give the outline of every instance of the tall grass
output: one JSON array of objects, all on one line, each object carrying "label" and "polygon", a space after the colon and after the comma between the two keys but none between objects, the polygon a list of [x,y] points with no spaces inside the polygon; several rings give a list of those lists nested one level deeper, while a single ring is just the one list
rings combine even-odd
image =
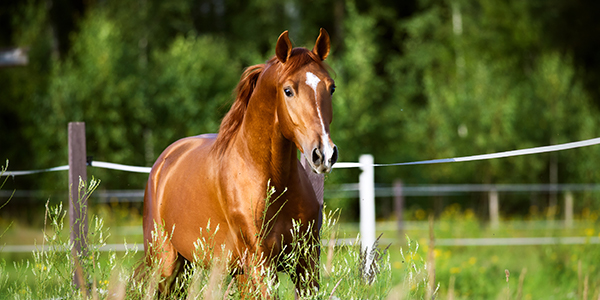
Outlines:
[{"label": "tall grass", "polygon": [[[105,246],[110,231],[99,216],[92,216],[86,239],[88,247],[84,255],[72,256],[73,245],[65,231],[69,230],[65,225],[66,211],[61,204],[54,206],[46,205],[45,226],[43,232],[44,240],[37,250],[33,252],[33,258],[15,264],[16,273],[8,274],[3,260],[0,266],[0,290],[7,299],[180,299],[240,299],[243,291],[259,298],[269,295],[282,299],[295,299],[294,280],[309,280],[312,274],[300,274],[300,278],[288,277],[283,273],[275,273],[275,268],[260,259],[249,265],[254,269],[245,274],[257,275],[245,283],[230,275],[232,265],[228,257],[213,256],[215,244],[210,241],[219,228],[206,225],[205,234],[196,241],[196,260],[192,262],[181,262],[183,270],[173,281],[174,290],[170,295],[159,295],[158,286],[165,283],[158,274],[159,262],[146,272],[147,276],[141,280],[132,271],[141,263],[136,250],[128,250],[122,253],[113,251],[101,252],[100,247]],[[338,213],[325,210],[321,235],[331,240],[320,239],[321,259],[318,267],[321,275],[316,280],[321,288],[302,295],[302,299],[385,299],[391,288],[391,265],[386,250],[374,245],[370,253],[362,252],[357,238],[355,243],[344,245],[329,243],[339,237]],[[294,269],[298,261],[314,251],[309,244],[307,228],[294,220],[292,248],[280,257],[281,266],[288,269]],[[98,185],[99,181],[92,179],[89,183],[80,185],[80,195],[89,195]],[[73,284],[76,271],[81,271],[80,286]],[[366,256],[370,257],[371,265],[365,268]]]},{"label": "tall grass", "polygon": [[[556,245],[461,247],[434,245],[431,235],[428,242],[425,225],[406,232],[417,239],[407,239],[401,248],[396,244],[389,248],[376,246],[372,253],[361,252],[357,238],[353,244],[336,245],[336,241],[347,238],[346,232],[354,230],[346,224],[338,224],[339,213],[326,210],[321,231],[319,290],[303,298],[310,299],[430,299],[520,299],[600,299],[600,280],[597,263],[600,259],[599,245],[591,243],[600,236],[598,212],[584,209],[573,228],[554,231],[554,236],[587,236],[591,242],[581,245]],[[71,247],[63,207],[46,205],[44,240],[30,258],[13,264],[9,255],[3,255],[10,263],[0,260],[0,299],[158,299],[157,288],[162,282],[155,272],[144,281],[135,281],[133,271],[140,262],[142,254],[135,251],[119,252],[100,252],[97,246],[116,240],[101,218],[92,215],[88,237],[89,252],[78,260],[85,276],[83,289],[73,285],[73,276],[76,266],[70,253]],[[209,264],[191,262],[183,265],[183,274],[176,279],[176,290],[170,299],[241,299],[241,290],[248,289],[247,284],[231,276],[227,259],[211,256],[213,248],[211,237],[217,229],[216,224],[208,224],[197,242],[197,261],[204,257],[209,257]],[[499,229],[492,230],[477,220],[470,210],[461,211],[458,206],[450,205],[435,223],[436,238],[459,237],[532,237],[546,234],[547,228],[539,229],[535,220],[530,222],[504,220]],[[272,272],[252,287],[258,297],[264,291],[281,299],[295,299],[294,278],[257,265],[254,273]],[[294,234],[299,241],[292,245],[300,249],[306,234],[297,225]],[[294,267],[298,253],[281,258],[282,263]],[[13,226],[7,235],[12,235],[20,229]],[[364,263],[368,258],[376,264],[368,267]],[[395,236],[395,231],[389,230],[384,237]],[[100,210],[106,220],[110,220],[111,216]]]}]

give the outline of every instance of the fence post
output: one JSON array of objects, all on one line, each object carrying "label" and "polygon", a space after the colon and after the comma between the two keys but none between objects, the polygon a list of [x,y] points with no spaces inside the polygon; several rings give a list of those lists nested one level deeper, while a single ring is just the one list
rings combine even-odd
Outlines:
[{"label": "fence post", "polygon": [[394,201],[394,210],[397,221],[397,230],[399,235],[402,241],[402,236],[404,227],[403,218],[404,200],[403,189],[403,185],[402,180],[398,180],[394,181],[393,185]]},{"label": "fence post", "polygon": [[499,207],[498,194],[497,190],[493,189],[489,191],[489,206],[490,220],[490,224],[492,229],[498,229],[499,227]]},{"label": "fence post", "polygon": [[320,205],[320,209],[319,218],[317,222],[318,227],[320,228],[322,224],[322,212],[324,200],[323,201],[324,193],[324,174],[316,174],[309,165],[304,155],[301,155],[301,163],[305,170],[313,188]]},{"label": "fence post", "polygon": [[571,191],[567,191],[565,194],[565,224],[566,228],[572,228],[573,226],[573,195]]},{"label": "fence post", "polygon": [[84,275],[79,262],[79,257],[85,257],[87,252],[86,240],[88,227],[87,220],[87,195],[80,195],[84,198],[80,199],[79,188],[79,184],[80,180],[87,182],[86,161],[86,153],[85,122],[71,122],[68,124],[69,184],[69,205],[70,235],[71,242],[73,243],[72,254],[75,266],[74,283],[79,287],[85,284]]},{"label": "fence post", "polygon": [[[365,154],[360,156],[359,160],[360,168],[362,171],[359,177],[359,191],[360,213],[360,234],[362,242],[362,250],[369,252],[375,241],[375,214],[374,191],[374,167],[373,165],[374,161],[373,156],[369,154]],[[367,257],[367,266],[371,265],[369,260]]]}]

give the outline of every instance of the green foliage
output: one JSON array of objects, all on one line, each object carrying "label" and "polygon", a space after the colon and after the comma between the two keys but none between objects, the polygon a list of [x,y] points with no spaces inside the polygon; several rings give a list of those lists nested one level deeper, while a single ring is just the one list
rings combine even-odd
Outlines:
[{"label": "green foliage", "polygon": [[[158,75],[149,87],[150,100],[152,104],[151,111],[160,113],[154,113],[154,119],[150,128],[157,133],[156,139],[160,141],[171,141],[186,136],[209,132],[217,132],[220,122],[219,116],[226,114],[226,103],[233,98],[229,92],[237,83],[242,66],[231,58],[230,54],[225,50],[227,45],[224,40],[207,36],[197,36],[191,33],[188,37],[178,36],[165,52],[154,53],[155,69],[152,73]],[[160,130],[163,124],[173,124]],[[163,151],[158,146],[156,151]]]},{"label": "green foliage", "polygon": [[[471,155],[580,140],[599,136],[597,88],[590,88],[591,78],[599,73],[590,66],[580,67],[594,42],[585,36],[564,33],[570,29],[553,26],[553,18],[563,21],[574,11],[586,16],[585,5],[556,0],[548,4],[538,1],[430,1],[396,2],[378,0],[300,1],[189,1],[124,0],[84,3],[81,16],[73,17],[74,26],[67,53],[55,43],[64,40],[43,1],[31,1],[15,4],[12,26],[14,45],[29,46],[30,64],[25,67],[0,70],[0,133],[4,142],[0,155],[10,159],[15,169],[43,168],[66,163],[66,126],[69,121],[86,121],[89,154],[97,160],[150,166],[162,150],[181,137],[217,131],[220,119],[226,113],[231,94],[244,67],[263,62],[273,54],[276,37],[288,28],[296,46],[312,47],[318,27],[327,27],[332,38],[332,54],[329,59],[338,88],[333,100],[334,116],[332,139],[339,146],[341,161],[354,161],[363,153],[373,153],[377,163],[398,162]],[[595,147],[550,154],[519,157],[491,161],[431,166],[384,168],[377,169],[377,182],[388,183],[399,177],[410,183],[539,183],[554,182],[587,183],[599,180],[594,166],[600,150]],[[93,169],[94,175],[107,179],[104,186],[109,189],[142,188],[146,176]],[[57,189],[65,185],[66,177],[40,175],[35,187]],[[327,183],[355,182],[358,170],[335,170]],[[353,216],[355,203],[347,202],[343,212]],[[28,179],[18,179],[15,186],[32,188]],[[578,43],[573,49],[566,47],[572,39]],[[594,23],[587,19],[577,26]],[[596,205],[589,197],[586,204]]]},{"label": "green foliage", "polygon": [[[381,100],[382,93],[381,89],[383,85],[381,79],[377,77],[374,67],[379,55],[378,46],[374,40],[375,19],[359,13],[353,2],[348,2],[348,15],[345,25],[348,32],[344,40],[344,54],[337,60],[332,61],[332,65],[338,76],[336,85],[343,86],[336,95],[332,105],[335,115],[332,130],[333,138],[340,148],[347,150],[341,154],[343,161],[356,161],[359,154],[371,152],[373,149],[365,149],[363,145],[372,145],[371,142],[375,142],[374,130],[378,114],[364,112],[372,112],[378,109],[377,105]],[[367,138],[358,143],[354,140],[358,137]]]}]

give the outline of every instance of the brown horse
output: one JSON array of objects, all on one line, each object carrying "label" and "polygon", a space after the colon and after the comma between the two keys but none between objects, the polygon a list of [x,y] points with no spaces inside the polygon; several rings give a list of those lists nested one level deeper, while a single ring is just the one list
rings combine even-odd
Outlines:
[{"label": "brown horse", "polygon": [[[215,248],[215,256],[229,254],[234,264],[242,266],[236,273],[238,280],[248,280],[250,271],[243,268],[247,256],[262,257],[269,268],[277,267],[277,259],[291,241],[292,220],[300,221],[304,230],[311,229],[309,242],[318,248],[320,227],[321,205],[306,174],[297,157],[297,149],[304,155],[315,173],[329,173],[337,159],[338,152],[329,135],[329,126],[332,120],[331,96],[336,86],[323,62],[330,52],[330,40],[327,32],[322,28],[312,51],[305,48],[292,48],[287,31],[281,34],[276,45],[276,55],[264,64],[252,66],[245,70],[236,89],[237,97],[230,110],[222,121],[218,135],[208,134],[181,139],[168,147],[154,164],[146,188],[144,202],[144,232],[146,264],[151,266],[160,260],[160,271],[163,279],[176,275],[183,260],[194,261],[195,242],[200,238],[200,232],[209,222],[214,229],[219,224],[219,230],[213,233]],[[293,272],[297,275],[309,273],[313,275],[307,283],[296,282],[297,291],[317,287],[318,269],[318,251],[309,259],[301,259]],[[270,205],[266,204],[268,184],[276,189],[274,198],[280,197]],[[263,230],[265,220],[272,220],[268,231]],[[166,291],[169,287],[162,285],[161,290]]]}]

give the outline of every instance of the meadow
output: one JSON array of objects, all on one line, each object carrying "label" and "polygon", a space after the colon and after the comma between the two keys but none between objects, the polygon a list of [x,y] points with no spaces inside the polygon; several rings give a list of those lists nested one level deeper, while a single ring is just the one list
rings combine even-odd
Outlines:
[{"label": "meadow", "polygon": [[[585,209],[578,214],[573,226],[568,228],[560,221],[549,221],[544,214],[533,214],[520,219],[502,220],[498,229],[492,229],[469,209],[463,209],[457,204],[449,206],[431,222],[427,221],[427,213],[420,209],[407,211],[403,231],[399,233],[393,220],[378,222],[377,231],[381,236],[373,253],[372,273],[364,270],[366,258],[357,243],[358,224],[337,222],[341,212],[326,210],[322,233],[320,290],[306,299],[429,299],[433,296],[437,299],[600,299],[600,274],[597,264],[600,260],[597,241],[599,236],[598,212]],[[0,245],[22,244],[25,239],[36,243],[40,249],[27,253],[13,253],[0,250],[0,299],[147,299],[156,292],[157,280],[151,278],[143,284],[137,284],[132,280],[133,270],[140,262],[142,251],[99,251],[98,245],[110,244],[139,245],[143,243],[139,210],[116,203],[90,205],[88,244],[97,246],[90,248],[87,256],[80,258],[79,264],[86,275],[86,288],[80,289],[72,284],[75,266],[71,262],[68,225],[65,209],[60,205],[47,205],[43,229],[29,227],[16,222],[2,222]],[[191,263],[179,280],[180,290],[177,299],[238,299],[241,286],[217,263],[207,270]],[[456,246],[441,245],[430,247],[431,243],[460,238],[547,237],[573,237],[586,237],[588,242],[583,244],[560,245]],[[287,274],[279,273],[279,281],[268,281],[263,283],[271,293],[283,299],[294,299],[293,283]],[[54,250],[43,250],[42,246],[50,246]],[[345,241],[335,245],[334,240]]]}]

